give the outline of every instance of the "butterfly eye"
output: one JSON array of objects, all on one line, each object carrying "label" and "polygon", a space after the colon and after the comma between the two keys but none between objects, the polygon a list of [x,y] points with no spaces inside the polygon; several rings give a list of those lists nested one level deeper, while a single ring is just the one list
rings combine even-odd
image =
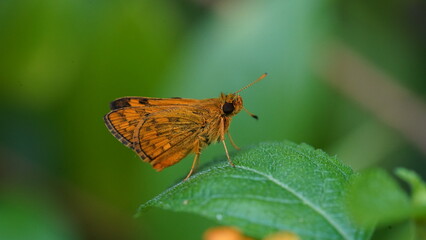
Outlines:
[{"label": "butterfly eye", "polygon": [[229,114],[233,112],[234,111],[234,107],[233,103],[231,103],[225,102],[222,108],[222,109],[225,114]]}]

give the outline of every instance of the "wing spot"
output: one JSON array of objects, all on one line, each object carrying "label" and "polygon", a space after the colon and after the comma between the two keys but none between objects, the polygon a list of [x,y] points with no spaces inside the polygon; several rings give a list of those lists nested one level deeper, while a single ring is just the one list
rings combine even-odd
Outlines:
[{"label": "wing spot", "polygon": [[146,98],[141,98],[140,100],[139,98],[139,103],[143,105],[145,105],[149,104],[149,100]]},{"label": "wing spot", "polygon": [[113,110],[126,107],[130,107],[131,106],[129,102],[129,98],[123,98],[116,100],[110,103],[110,109]]}]

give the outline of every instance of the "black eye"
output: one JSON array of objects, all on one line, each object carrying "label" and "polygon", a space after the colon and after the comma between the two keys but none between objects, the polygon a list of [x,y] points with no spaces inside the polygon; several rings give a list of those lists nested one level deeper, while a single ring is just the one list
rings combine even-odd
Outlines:
[{"label": "black eye", "polygon": [[222,108],[224,113],[227,114],[229,114],[233,112],[234,111],[234,107],[233,103],[231,103],[225,102],[225,103]]}]

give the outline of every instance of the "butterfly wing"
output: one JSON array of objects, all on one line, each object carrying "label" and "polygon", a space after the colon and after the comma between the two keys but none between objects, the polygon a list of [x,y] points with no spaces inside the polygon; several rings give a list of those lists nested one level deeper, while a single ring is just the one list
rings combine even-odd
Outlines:
[{"label": "butterfly wing", "polygon": [[199,136],[206,123],[203,111],[198,108],[188,107],[180,107],[178,108],[171,108],[149,115],[142,121],[137,126],[133,136],[133,150],[145,161],[150,163],[153,167],[159,171],[178,162],[196,148],[199,140]]},{"label": "butterfly wing", "polygon": [[125,97],[114,100],[110,104],[111,112],[104,116],[105,123],[110,132],[123,144],[128,147],[133,147],[132,137],[135,129],[138,123],[150,114],[174,107],[184,107],[190,105],[197,105],[203,100],[176,98],[160,98],[138,97]]},{"label": "butterfly wing", "polygon": [[179,97],[171,98],[160,98],[140,97],[125,97],[117,99],[110,103],[110,110],[114,110],[127,107],[146,107],[167,106],[171,107],[176,106],[185,106],[197,104],[202,100],[193,99],[177,98]]},{"label": "butterfly wing", "polygon": [[150,114],[149,110],[139,107],[133,107],[131,108],[126,108],[114,110],[110,112],[104,116],[104,121],[108,129],[113,135],[115,137],[122,143],[126,146],[131,148],[133,144],[132,139],[134,131],[138,123],[143,120],[146,116]]},{"label": "butterfly wing", "polygon": [[207,100],[183,99],[175,98],[171,99],[136,97],[126,97],[115,100],[111,104],[112,111],[104,117],[106,125],[112,134],[121,142],[128,147],[132,149],[145,161],[150,163],[153,167],[159,171],[178,162],[192,151],[197,143],[198,137],[206,122],[203,116],[208,116],[208,110],[199,107]]}]

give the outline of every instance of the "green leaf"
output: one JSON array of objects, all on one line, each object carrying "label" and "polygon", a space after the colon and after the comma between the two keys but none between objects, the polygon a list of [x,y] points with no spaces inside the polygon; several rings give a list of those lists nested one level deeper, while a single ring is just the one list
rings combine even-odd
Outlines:
[{"label": "green leaf", "polygon": [[417,229],[415,222],[411,220],[407,220],[400,222],[389,225],[387,225],[384,227],[376,229],[372,237],[373,240],[424,240],[424,238],[417,238],[416,235],[416,227]]},{"label": "green leaf", "polygon": [[424,181],[413,171],[406,169],[402,168],[398,168],[395,172],[398,176],[409,184],[412,190],[412,194],[413,212],[415,216],[420,216],[424,218],[426,217],[426,185]]},{"label": "green leaf", "polygon": [[385,170],[379,169],[372,169],[362,173],[354,178],[347,196],[347,201],[349,209],[355,221],[369,226],[373,226],[377,224],[380,226],[408,219],[411,213],[411,206],[409,198],[406,193],[402,190],[398,184]]},{"label": "green leaf", "polygon": [[373,235],[373,239],[378,240],[384,239],[389,240],[394,240],[425,239],[426,235],[425,227],[426,223],[425,218],[426,214],[426,188],[425,184],[419,176],[413,171],[401,168],[398,168],[395,172],[398,176],[409,184],[412,189],[412,196],[410,197],[404,192],[398,184],[385,170],[379,169],[373,169],[366,171],[355,177],[350,187],[347,196],[347,201],[350,212],[356,222],[371,226],[376,225],[379,227]]},{"label": "green leaf", "polygon": [[325,239],[329,240],[338,239],[368,239],[370,232],[356,227],[345,211],[343,198],[345,194],[345,187],[353,174],[352,170],[334,158],[328,156],[322,151],[314,149],[306,144],[298,145],[288,142],[283,143],[263,143],[237,154],[233,158],[236,168],[231,167],[225,159],[220,163],[206,168],[186,181],[177,184],[141,206],[140,210],[153,206],[175,211],[191,212],[216,220],[221,224],[237,226],[247,235],[260,238],[268,234],[283,230],[294,232],[305,240],[313,239],[318,240]]}]

